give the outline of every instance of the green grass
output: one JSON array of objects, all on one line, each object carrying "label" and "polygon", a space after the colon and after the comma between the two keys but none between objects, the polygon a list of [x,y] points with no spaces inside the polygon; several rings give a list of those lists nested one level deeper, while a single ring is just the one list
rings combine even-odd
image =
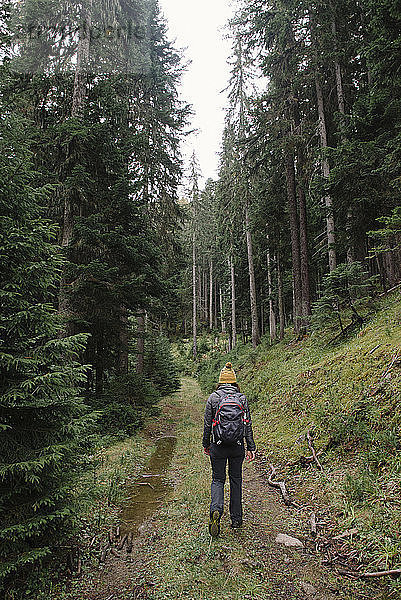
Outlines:
[{"label": "green grass", "polygon": [[[290,524],[291,518],[279,505],[276,498],[266,499],[267,490],[258,484],[252,491],[245,486],[244,506],[245,510],[245,524],[243,530],[232,530],[229,526],[229,517],[226,510],[222,520],[221,536],[212,542],[208,532],[211,472],[209,459],[202,452],[201,444],[205,396],[193,380],[185,378],[181,394],[177,394],[177,403],[185,408],[177,429],[177,444],[170,474],[175,481],[174,491],[165,505],[152,520],[148,541],[142,546],[147,574],[145,581],[139,578],[137,584],[144,584],[153,600],[175,600],[179,598],[213,600],[268,600],[285,596],[297,600],[305,597],[299,584],[304,579],[324,586],[322,575],[316,575],[316,565],[308,565],[304,555],[300,553],[295,560],[295,565],[290,569],[286,566],[284,553],[274,542],[274,532],[283,529],[287,531],[296,524]],[[273,515],[270,508],[272,501],[279,513]],[[254,466],[247,466],[251,474],[257,472]]]},{"label": "green grass", "polygon": [[[273,346],[263,345],[256,350],[243,351],[238,374],[242,389],[253,399],[253,423],[258,447],[274,462],[299,500],[331,511],[338,533],[352,526],[360,532],[351,545],[360,550],[360,560],[373,570],[401,567],[401,444],[401,370],[399,361],[389,368],[395,356],[401,354],[401,304],[398,295],[384,301],[377,315],[352,338],[334,346],[329,344],[321,331],[299,342],[289,339]],[[326,470],[323,475],[312,466],[304,469],[293,464],[299,457],[310,455],[304,433],[314,426],[316,449],[330,448],[320,456]],[[394,582],[398,594],[401,587]]]},{"label": "green grass", "polygon": [[52,564],[49,571],[44,571],[41,576],[42,582],[41,589],[35,589],[32,594],[25,597],[37,600],[74,600],[87,597],[86,592],[91,581],[91,572],[98,570],[100,554],[105,545],[110,527],[118,523],[121,506],[126,494],[125,483],[135,479],[152,452],[153,443],[138,432],[133,437],[118,441],[109,446],[100,446],[91,458],[91,466],[81,477],[78,488],[72,492],[76,496],[79,536],[75,536],[71,541],[71,548],[79,548],[83,567],[84,578],[65,579],[66,554],[64,549],[61,558],[61,571],[59,575]]},{"label": "green grass", "polygon": [[249,598],[259,589],[260,583],[257,576],[244,566],[243,538],[228,528],[229,521],[227,516],[223,518],[222,537],[210,543],[208,525],[211,473],[209,458],[202,454],[201,443],[205,398],[194,381],[186,379],[181,402],[187,402],[191,397],[191,404],[178,426],[178,439],[171,472],[176,481],[175,490],[165,507],[154,521],[155,540],[146,550],[152,573],[152,598],[158,599],[195,598],[214,600],[228,598],[233,600]]},{"label": "green grass", "polygon": [[[144,589],[151,599],[266,600],[282,597],[283,591],[294,600],[306,597],[300,586],[301,579],[324,588],[325,575],[318,575],[313,561],[307,566],[307,555],[300,556],[287,569],[284,554],[272,541],[275,530],[307,536],[307,524],[303,516],[281,507],[275,495],[268,503],[263,491],[246,506],[248,522],[242,531],[230,531],[228,515],[223,516],[221,537],[211,543],[208,531],[211,471],[209,459],[202,454],[201,443],[205,397],[216,383],[219,370],[226,360],[232,360],[242,389],[251,401],[255,437],[258,448],[276,467],[279,479],[285,478],[292,495],[300,504],[310,506],[327,522],[321,532],[329,538],[351,528],[358,528],[358,535],[344,541],[345,552],[355,552],[355,566],[359,561],[367,569],[376,570],[401,567],[401,444],[400,365],[396,364],[383,376],[397,352],[401,354],[401,302],[396,298],[384,300],[380,312],[354,337],[332,347],[321,333],[296,342],[289,333],[283,342],[270,346],[265,341],[256,351],[241,344],[228,356],[212,346],[189,371],[196,366],[205,394],[192,379],[184,379],[182,390],[171,399],[165,399],[165,413],[147,428],[152,438],[173,427],[178,438],[170,473],[174,490],[151,520],[138,550],[138,579],[132,582],[133,589]],[[136,476],[151,453],[153,442],[138,434],[132,439],[99,450],[93,458],[93,467],[82,478],[78,495],[82,498],[81,534],[85,569],[97,568],[98,555],[110,525],[117,522],[125,478]],[[350,582],[333,574],[329,579],[341,593],[342,598],[371,598],[386,600],[399,597],[401,582],[384,580],[362,584]],[[312,466],[303,469],[296,461],[309,453],[304,433],[313,425],[316,450],[324,449],[321,459],[325,470],[322,474]],[[88,579],[73,582],[65,594],[53,584],[53,598],[84,598]],[[94,534],[99,541],[86,550]]]}]

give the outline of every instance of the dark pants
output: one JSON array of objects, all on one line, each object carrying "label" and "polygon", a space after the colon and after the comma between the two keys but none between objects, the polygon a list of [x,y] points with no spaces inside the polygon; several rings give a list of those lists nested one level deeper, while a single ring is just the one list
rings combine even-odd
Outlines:
[{"label": "dark pants", "polygon": [[210,512],[217,510],[222,515],[224,508],[224,486],[226,478],[226,466],[228,460],[228,470],[230,485],[230,515],[232,520],[237,521],[242,521],[242,466],[245,455],[244,445],[232,445],[216,444],[212,443],[210,447],[210,455],[212,470],[211,499]]}]

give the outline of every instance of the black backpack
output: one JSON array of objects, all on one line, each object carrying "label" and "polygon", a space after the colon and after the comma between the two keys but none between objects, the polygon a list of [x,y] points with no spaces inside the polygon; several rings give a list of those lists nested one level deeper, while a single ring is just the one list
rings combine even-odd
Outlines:
[{"label": "black backpack", "polygon": [[229,394],[225,393],[221,395],[212,424],[212,429],[213,441],[218,444],[224,443],[227,444],[240,444],[244,436],[246,419],[245,407],[243,403],[241,394],[237,393]]}]

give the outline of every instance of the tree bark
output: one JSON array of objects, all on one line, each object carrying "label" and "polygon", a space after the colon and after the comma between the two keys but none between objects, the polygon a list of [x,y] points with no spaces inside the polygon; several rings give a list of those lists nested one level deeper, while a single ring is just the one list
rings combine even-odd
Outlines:
[{"label": "tree bark", "polygon": [[214,300],[213,319],[214,327],[217,331],[218,327],[218,291],[217,278],[215,278],[214,283]]},{"label": "tree bark", "polygon": [[337,36],[336,23],[334,18],[331,25],[331,27],[333,36],[335,56],[334,61],[336,84],[337,95],[339,112],[343,115],[345,115],[345,100],[343,88],[342,79],[341,67],[339,62],[337,58]]},{"label": "tree bark", "polygon": [[283,290],[283,286],[281,264],[279,251],[277,254],[277,275],[278,297],[279,321],[279,337],[281,341],[284,337],[285,325]]},{"label": "tree bark", "polygon": [[[340,125],[341,131],[341,137],[342,143],[348,142],[345,133],[345,98],[341,68],[337,55],[337,31],[335,19],[333,18],[331,27],[332,31],[335,56],[334,61],[338,110],[341,115],[341,121]],[[353,210],[351,206],[348,206],[346,217],[347,256],[347,263],[352,264],[355,260],[355,254],[353,234]]]},{"label": "tree bark", "polygon": [[287,150],[286,157],[286,171],[287,193],[289,213],[291,242],[292,263],[293,285],[293,311],[294,327],[295,333],[299,333],[301,326],[302,304],[301,279],[300,260],[299,233],[299,229],[297,209],[296,186],[293,154]]},{"label": "tree bark", "polygon": [[224,317],[223,308],[223,301],[222,288],[220,284],[219,289],[219,294],[220,310],[221,326],[221,330],[222,334],[225,334],[226,332],[226,325]]},{"label": "tree bark", "polygon": [[144,371],[144,364],[145,342],[145,310],[140,308],[137,320],[137,353],[136,372],[141,375]]},{"label": "tree bark", "polygon": [[311,314],[310,283],[309,273],[308,250],[307,227],[307,217],[305,193],[301,185],[299,185],[298,190],[299,225],[300,247],[300,266],[301,284],[302,308],[303,326],[307,328],[309,317]]},{"label": "tree bark", "polygon": [[252,240],[249,219],[249,209],[247,201],[245,207],[245,222],[247,246],[250,289],[250,309],[251,315],[252,337],[252,345],[255,349],[260,342],[260,338],[258,320],[257,306],[256,289],[253,256]]},{"label": "tree bark", "polygon": [[[77,51],[77,60],[75,72],[71,113],[71,117],[76,118],[82,118],[86,99],[87,71],[90,54],[90,37],[91,17],[90,12],[83,7],[81,17],[81,23]],[[61,223],[60,243],[66,254],[71,244],[73,233],[74,222],[73,209],[73,199],[68,191],[64,189],[63,196],[64,196],[62,222]],[[70,303],[68,290],[67,273],[67,265],[64,265],[60,281],[59,299],[58,312],[67,320],[70,313]],[[60,336],[69,335],[71,327],[67,324],[60,333]]]},{"label": "tree bark", "polygon": [[203,268],[199,266],[201,275],[200,274],[201,280],[201,295],[200,299],[201,315],[201,320],[206,324],[208,320],[207,299],[207,289],[206,274]]},{"label": "tree bark", "polygon": [[[328,183],[330,175],[330,168],[328,160],[324,153],[328,146],[326,125],[324,107],[324,103],[322,90],[317,72],[315,75],[315,82],[319,120],[319,130],[322,152],[323,150],[322,163],[322,169],[323,177]],[[327,233],[328,253],[329,271],[332,272],[336,267],[335,233],[335,225],[333,209],[333,202],[330,194],[325,194],[324,201],[326,209],[326,225]]]},{"label": "tree bark", "polygon": [[77,60],[74,81],[74,83],[71,116],[81,118],[83,114],[86,96],[87,72],[90,54],[90,40],[91,18],[90,12],[83,8],[81,16],[81,22],[77,52]]},{"label": "tree bark", "polygon": [[103,392],[103,379],[104,369],[103,364],[104,342],[104,334],[103,330],[100,330],[97,335],[96,346],[96,359],[95,370],[95,392],[97,397],[101,396]]},{"label": "tree bark", "polygon": [[235,269],[233,257],[232,255],[229,260],[230,262],[231,286],[231,312],[232,334],[232,348],[236,347],[237,339],[236,316],[236,305],[235,282]]},{"label": "tree bark", "polygon": [[[318,71],[317,44],[314,28],[314,13],[311,11],[309,16],[312,41],[315,51],[315,72],[314,76],[317,102],[320,142],[322,151],[322,157],[321,164],[323,177],[328,184],[330,173],[330,167],[325,153],[328,143],[323,94]],[[326,208],[326,230],[328,250],[328,254],[329,272],[333,271],[336,267],[335,232],[335,226],[332,197],[326,193],[323,200]]]},{"label": "tree bark", "polygon": [[346,218],[346,224],[347,246],[347,263],[352,264],[355,260],[354,236],[353,235],[353,211],[351,207],[348,207]]},{"label": "tree bark", "polygon": [[195,233],[194,231],[192,241],[192,263],[193,295],[193,314],[192,321],[193,343],[193,358],[196,359],[197,355],[197,304],[196,281],[196,261],[195,238]]},{"label": "tree bark", "polygon": [[118,374],[123,375],[128,374],[128,347],[129,343],[128,322],[128,312],[126,306],[122,305],[121,307],[120,322],[120,344],[118,364]]},{"label": "tree bark", "polygon": [[[296,181],[296,189],[298,204],[298,211],[299,219],[298,223],[299,231],[300,279],[301,277],[301,309],[302,321],[301,325],[302,329],[306,329],[311,311],[310,288],[308,250],[307,218],[306,201],[306,197],[304,189],[305,174],[304,173],[305,157],[302,145],[298,143],[296,158],[297,158]],[[292,102],[292,109],[295,129],[299,136],[301,133],[301,122],[299,105],[299,101],[294,98]]]},{"label": "tree bark", "polygon": [[210,261],[209,270],[209,330],[211,331],[213,328],[213,261]]},{"label": "tree bark", "polygon": [[197,316],[200,322],[203,318],[202,290],[202,277],[201,266],[199,265],[195,266],[195,270],[197,297]]},{"label": "tree bark", "polygon": [[276,326],[276,316],[274,311],[274,307],[272,295],[272,282],[271,261],[270,250],[268,247],[267,254],[267,269],[268,285],[269,307],[269,333],[271,342],[276,339],[276,333],[277,335]]}]

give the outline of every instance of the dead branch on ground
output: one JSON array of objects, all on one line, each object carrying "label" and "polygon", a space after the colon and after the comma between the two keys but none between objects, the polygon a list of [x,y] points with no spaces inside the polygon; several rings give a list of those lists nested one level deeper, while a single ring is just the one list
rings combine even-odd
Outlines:
[{"label": "dead branch on ground", "polygon": [[401,575],[401,569],[393,569],[391,570],[382,571],[374,572],[367,572],[359,574],[359,577],[364,577],[368,578],[373,577],[378,577],[390,575]]},{"label": "dead branch on ground", "polygon": [[276,476],[276,471],[273,465],[271,463],[270,465],[271,473],[268,479],[268,484],[273,487],[280,489],[280,491],[282,495],[284,501],[287,506],[292,504],[291,500],[285,485],[284,481],[274,481],[274,480]]},{"label": "dead branch on ground", "polygon": [[311,429],[309,429],[306,434],[307,442],[308,440],[308,445],[312,453],[313,458],[317,466],[320,471],[324,471],[323,467],[320,462],[318,458],[317,454],[314,448],[311,435]]}]

